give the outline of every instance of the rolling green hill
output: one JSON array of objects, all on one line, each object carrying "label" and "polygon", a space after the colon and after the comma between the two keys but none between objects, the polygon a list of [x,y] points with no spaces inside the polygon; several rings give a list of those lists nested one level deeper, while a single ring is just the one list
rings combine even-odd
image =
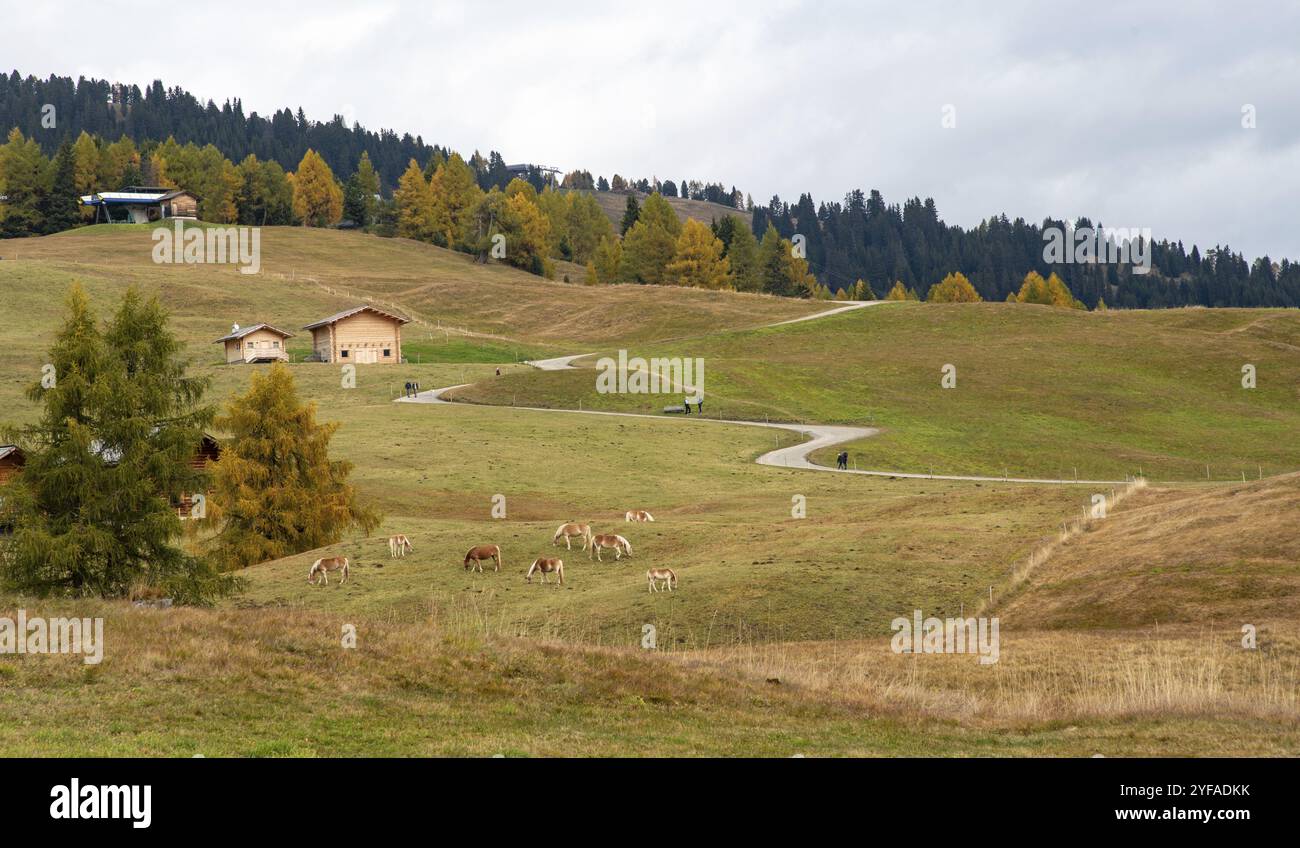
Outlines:
[{"label": "rolling green hill", "polygon": [[[0,244],[0,301],[15,319],[0,324],[0,417],[11,424],[36,414],[20,391],[37,378],[70,280],[81,280],[102,312],[113,307],[128,281],[160,295],[218,401],[245,387],[253,367],[220,365],[214,340],[234,322],[269,321],[290,329],[368,297],[413,315],[405,340],[417,364],[359,367],[357,388],[344,389],[332,365],[292,364],[299,390],[340,426],[332,444],[364,497],[386,514],[378,533],[245,569],[246,590],[211,609],[136,610],[123,602],[0,597],[0,613],[104,615],[106,660],[90,668],[74,657],[0,656],[0,701],[17,720],[0,723],[0,753],[35,755],[792,755],[1294,754],[1300,751],[1292,475],[1242,485],[1236,472],[1258,464],[1267,476],[1300,468],[1296,392],[1300,376],[1300,317],[1295,312],[1220,310],[1086,314],[1019,305],[887,304],[801,324],[751,329],[825,309],[824,304],[659,287],[562,285],[413,242],[299,229],[265,230],[262,276],[244,277],[231,268],[154,266],[147,228],[114,227]],[[753,460],[793,435],[693,418],[626,418],[503,408],[503,404],[653,412],[668,397],[597,395],[592,370],[538,372],[517,359],[625,348],[632,353],[705,357],[708,415],[876,424],[886,432],[851,448],[859,466],[996,473],[1125,475],[1192,481],[1209,453],[1214,474],[1238,483],[1152,486],[1061,547],[1017,584],[1018,568],[1089,502],[1087,488],[857,477],[759,466]],[[1001,661],[985,667],[968,656],[902,656],[889,650],[891,619],[920,608],[928,615],[973,614],[993,592],[1004,633]],[[629,537],[632,559],[599,563],[550,544],[556,525],[572,519]],[[460,396],[490,405],[392,404],[406,379],[428,388],[473,382]],[[346,585],[307,586],[308,564],[329,551],[347,554],[356,565]],[[567,561],[564,587],[523,581],[531,558],[558,555]],[[501,544],[503,572],[467,573],[461,563],[467,547]],[[1248,654],[1236,646],[1242,616],[1258,620],[1269,649]],[[643,572],[654,565],[678,570],[678,592],[649,594]],[[384,537],[398,531],[412,537],[413,554],[390,560]],[[1240,389],[1241,364],[1257,366],[1259,389]],[[654,524],[624,523],[630,508],[650,509]],[[957,366],[957,388],[938,387],[943,364]],[[358,648],[340,647],[342,625],[357,627]],[[656,651],[641,649],[647,625],[655,627]],[[505,518],[492,517],[495,496],[504,496]]]},{"label": "rolling green hill", "polygon": [[[875,425],[885,432],[849,447],[858,467],[899,471],[1071,478],[1120,480],[1140,472],[1153,480],[1206,480],[1237,480],[1300,470],[1300,312],[1293,310],[1182,310],[1091,313],[1020,304],[935,304],[888,303],[819,320],[753,331],[724,333],[667,344],[631,346],[629,356],[702,357],[706,370],[706,414],[725,418]],[[591,357],[576,371],[519,374],[457,391],[454,397],[475,402],[650,412],[680,398],[660,395],[598,394]],[[1242,367],[1249,364],[1256,368],[1257,389],[1242,388]],[[941,388],[942,368],[955,366],[956,388]],[[832,464],[834,448],[820,459]]]}]

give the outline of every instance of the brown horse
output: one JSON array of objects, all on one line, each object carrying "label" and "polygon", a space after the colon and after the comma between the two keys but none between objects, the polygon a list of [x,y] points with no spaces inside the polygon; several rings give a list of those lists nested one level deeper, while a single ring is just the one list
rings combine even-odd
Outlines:
[{"label": "brown horse", "polygon": [[557,573],[560,586],[564,583],[564,569],[563,560],[558,558],[537,558],[532,563],[526,577],[527,582],[531,583],[532,575],[536,572],[540,574],[542,583],[548,583],[546,575],[550,573]]},{"label": "brown horse", "polygon": [[[646,571],[650,592],[662,591],[664,586],[671,592],[676,588],[677,580],[675,573],[671,568],[656,568]],[[657,586],[656,583],[661,583],[661,586]]]},{"label": "brown horse", "polygon": [[479,572],[483,573],[482,561],[490,559],[494,561],[494,571],[499,572],[501,567],[501,551],[498,545],[482,545],[471,548],[467,553],[464,560],[464,566],[467,570],[476,567]]},{"label": "brown horse", "polygon": [[601,557],[601,549],[606,548],[615,550],[617,562],[623,555],[632,556],[632,548],[627,539],[618,534],[605,534],[592,537],[589,559],[593,551],[598,561],[604,561]]},{"label": "brown horse", "polygon": [[559,540],[563,537],[567,549],[571,550],[571,538],[581,538],[583,542],[583,550],[587,550],[592,534],[589,524],[565,523],[558,528],[553,537],[553,545],[558,545]]},{"label": "brown horse", "polygon": [[347,580],[349,572],[349,559],[344,556],[321,558],[315,561],[309,570],[308,583],[314,585],[328,584],[328,572],[336,570],[342,570],[340,585]]},{"label": "brown horse", "polygon": [[625,513],[625,522],[654,522],[655,520],[651,514],[645,510],[630,510]]}]

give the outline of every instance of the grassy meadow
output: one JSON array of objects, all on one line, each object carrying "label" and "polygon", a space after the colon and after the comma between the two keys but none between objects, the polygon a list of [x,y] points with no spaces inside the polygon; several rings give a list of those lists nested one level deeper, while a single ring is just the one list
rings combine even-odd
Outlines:
[{"label": "grassy meadow", "polygon": [[[159,295],[217,403],[245,388],[256,366],[224,366],[214,340],[237,322],[265,321],[289,330],[367,299],[407,312],[403,366],[358,366],[356,388],[343,389],[335,365],[291,364],[300,393],[341,426],[332,443],[362,495],[386,516],[375,534],[243,569],[244,590],[208,609],[138,609],[122,602],[0,596],[0,614],[104,616],[105,661],[92,667],[71,656],[0,656],[0,754],[100,756],[725,756],[1296,755],[1300,750],[1300,616],[1295,523],[1300,469],[1300,316],[1296,312],[1220,310],[1083,314],[1019,305],[886,304],[787,327],[753,328],[826,309],[825,304],[661,287],[591,287],[553,282],[423,245],[350,233],[269,228],[263,232],[263,274],[245,277],[230,268],[161,266],[150,262],[148,227],[96,227],[54,237],[0,242],[0,299],[10,320],[0,324],[0,420],[13,425],[36,416],[21,390],[37,378],[73,278],[106,315],[130,282]],[[655,411],[668,397],[596,395],[593,371],[539,372],[520,360],[625,347],[635,355],[704,356],[708,416],[877,425],[885,432],[850,448],[858,467],[976,473],[1122,477],[1141,468],[1154,481],[1062,538],[1059,530],[1089,504],[1090,488],[860,477],[758,466],[752,460],[795,435],[694,417],[622,418],[561,410]],[[917,609],[942,618],[986,610],[1002,619],[1001,660],[983,666],[971,655],[895,655],[890,622]],[[557,525],[572,519],[631,539],[631,560],[596,562],[550,542]],[[392,403],[407,379],[429,388],[472,382],[453,405]],[[309,563],[334,552],[354,561],[347,584],[307,585]],[[478,575],[461,567],[468,547],[500,544],[506,567]],[[565,586],[523,580],[536,556],[564,557]],[[643,572],[654,565],[678,570],[678,592],[649,594]],[[400,531],[415,545],[408,557],[390,560],[385,537]],[[1257,365],[1259,389],[1240,389],[1240,366]],[[1239,647],[1244,623],[1258,627],[1259,651]],[[957,389],[938,388],[942,364],[957,365]],[[647,508],[655,523],[625,524],[624,511]],[[344,625],[356,627],[356,649],[340,646]],[[650,624],[656,650],[642,648]]]},{"label": "grassy meadow", "polygon": [[[630,357],[701,357],[705,364],[705,413],[722,418],[872,425],[885,432],[848,447],[859,468],[914,472],[1064,478],[1122,480],[1139,474],[1156,481],[1206,480],[1235,480],[1268,476],[1300,468],[1300,312],[1293,310],[1185,310],[1090,313],[1021,304],[942,304],[886,303],[814,321],[630,348]],[[577,371],[519,375],[459,390],[454,396],[467,401],[657,413],[668,396],[596,393],[595,358],[586,358]],[[1242,366],[1255,365],[1258,388],[1242,388]],[[956,388],[941,388],[942,368],[955,366]],[[814,458],[832,465],[837,447]]]}]

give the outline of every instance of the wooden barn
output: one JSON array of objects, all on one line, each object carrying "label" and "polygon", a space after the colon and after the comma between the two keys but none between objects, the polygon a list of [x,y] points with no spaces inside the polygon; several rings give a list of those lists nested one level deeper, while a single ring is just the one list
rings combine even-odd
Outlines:
[{"label": "wooden barn", "polygon": [[294,335],[278,329],[268,324],[260,323],[242,328],[237,324],[233,326],[230,333],[218,339],[213,343],[224,344],[225,363],[261,363],[277,361],[289,361],[285,341]]},{"label": "wooden barn", "polygon": [[198,214],[198,198],[190,191],[165,187],[128,186],[118,191],[97,193],[80,197],[81,205],[95,208],[95,223],[148,223],[173,218],[197,220]]},{"label": "wooden barn", "polygon": [[18,473],[25,463],[25,455],[21,449],[14,445],[0,445],[0,484],[4,483]]},{"label": "wooden barn", "polygon": [[409,322],[408,318],[368,305],[361,305],[303,327],[313,333],[313,359],[320,362],[366,364],[395,364],[401,362],[401,326]]}]

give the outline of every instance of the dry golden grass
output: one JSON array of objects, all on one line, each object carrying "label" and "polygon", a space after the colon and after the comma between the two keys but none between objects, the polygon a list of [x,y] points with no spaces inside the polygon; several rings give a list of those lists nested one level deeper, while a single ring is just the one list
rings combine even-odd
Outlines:
[{"label": "dry golden grass", "polygon": [[[345,305],[365,300],[397,307],[429,328],[450,328],[537,345],[574,345],[563,354],[594,346],[683,337],[724,329],[750,328],[821,311],[825,304],[762,295],[634,285],[596,286],[552,281],[497,263],[480,265],[467,255],[404,239],[387,239],[355,232],[286,227],[262,228],[262,274],[245,276],[229,265],[155,265],[152,261],[152,226],[101,225],[41,238],[11,240],[0,246],[0,292],[33,273],[43,274],[42,289],[59,295],[73,277],[136,282],[148,289],[182,286],[207,292],[204,315],[211,320],[212,339],[227,331],[231,320],[285,322],[294,330],[298,315],[256,310],[257,301],[292,292],[294,297]],[[221,310],[220,298],[252,302],[244,307],[247,317]],[[187,317],[192,299],[167,304],[180,317]]]},{"label": "dry golden grass", "polygon": [[1221,718],[1230,716],[1278,721],[1295,727],[1300,718],[1300,628],[1290,621],[1261,626],[1258,650],[1243,649],[1240,633],[1228,627],[1198,631],[1188,628],[1070,634],[1054,631],[1002,632],[1000,661],[984,666],[971,654],[894,654],[887,638],[869,642],[772,643],[670,655],[678,662],[693,669],[712,669],[757,680],[780,680],[882,713],[956,721],[975,726],[1154,717]]},{"label": "dry golden grass", "polygon": [[1251,482],[1216,486],[1142,489],[1106,519],[1088,523],[1025,576],[1019,590],[997,607],[998,613],[1021,628],[1143,627],[1177,622],[1199,624],[1221,622],[1235,627],[1264,620],[1300,620],[1300,537],[1295,516],[1300,515],[1300,472]]}]

